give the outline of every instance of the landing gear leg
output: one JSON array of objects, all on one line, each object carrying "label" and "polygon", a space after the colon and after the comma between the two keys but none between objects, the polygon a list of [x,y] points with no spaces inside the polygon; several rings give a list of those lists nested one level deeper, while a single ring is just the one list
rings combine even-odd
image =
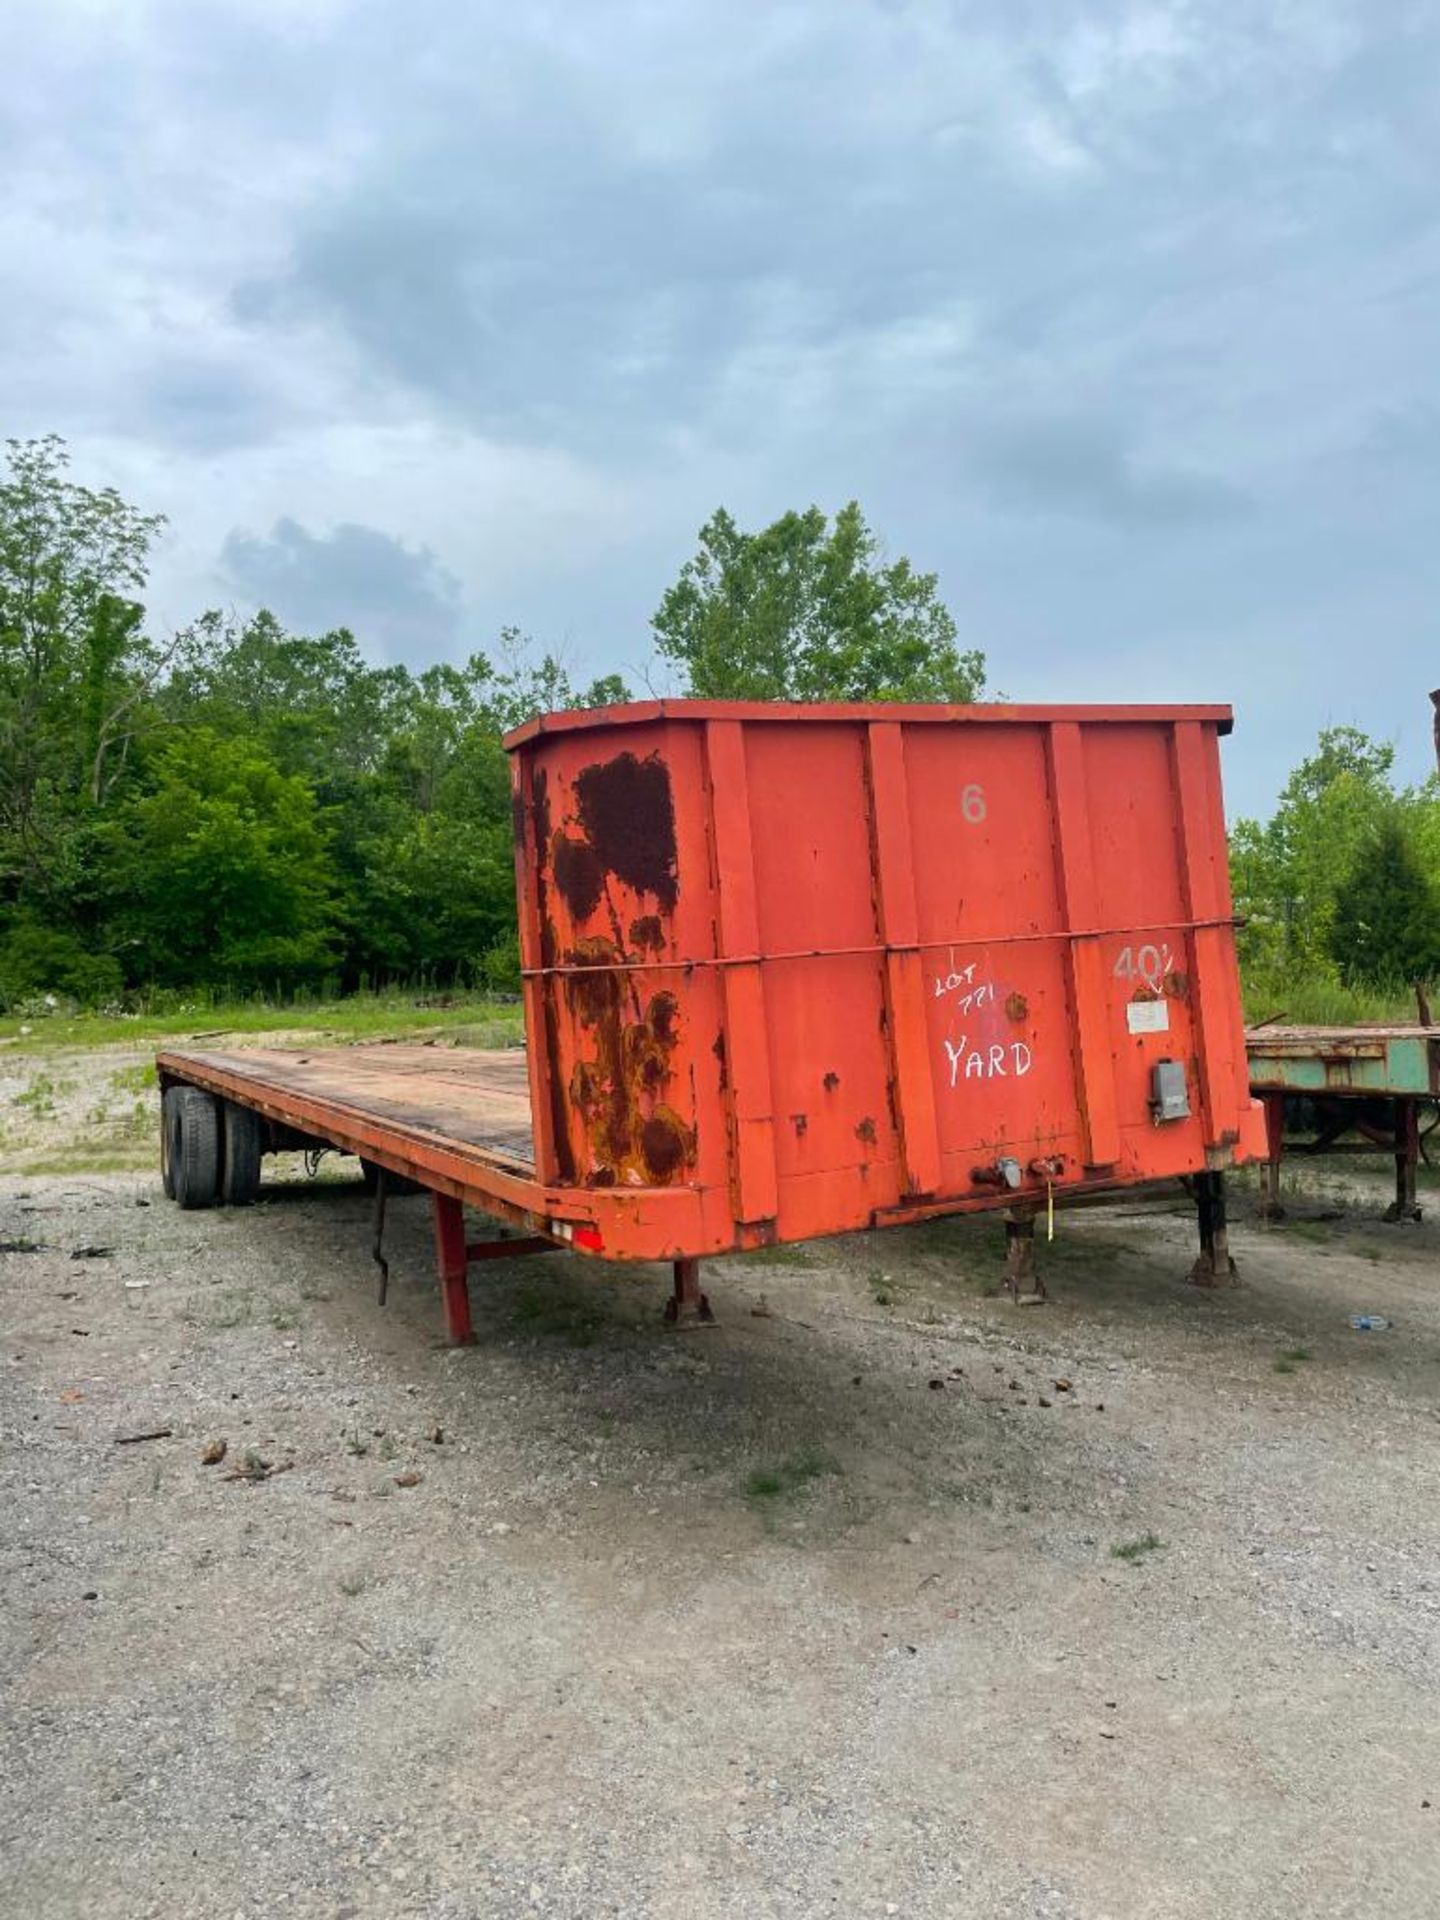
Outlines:
[{"label": "landing gear leg", "polygon": [[450,1346],[467,1346],[474,1343],[467,1276],[468,1258],[463,1207],[460,1200],[437,1192],[433,1196],[434,1232],[447,1339]]},{"label": "landing gear leg", "polygon": [[694,1257],[673,1261],[673,1292],[665,1307],[665,1320],[678,1329],[715,1324],[715,1317],[700,1284],[700,1261]]},{"label": "landing gear leg", "polygon": [[1194,1176],[1201,1250],[1189,1277],[1194,1285],[1208,1287],[1219,1287],[1239,1284],[1236,1265],[1228,1250],[1228,1230],[1224,1176],[1219,1172],[1205,1171]]},{"label": "landing gear leg", "polygon": [[1044,1281],[1037,1268],[1035,1241],[1035,1213],[1027,1207],[1007,1209],[1005,1222],[1006,1246],[1004,1285],[1018,1305],[1042,1302],[1048,1297]]},{"label": "landing gear leg", "polygon": [[1285,1097],[1284,1093],[1268,1093],[1263,1096],[1263,1104],[1266,1134],[1267,1159],[1262,1177],[1261,1218],[1276,1222],[1284,1218],[1285,1210],[1280,1197],[1280,1180],[1284,1133]]},{"label": "landing gear leg", "polygon": [[1395,1144],[1396,1198],[1384,1215],[1387,1221],[1420,1221],[1423,1211],[1417,1200],[1416,1175],[1419,1151],[1418,1106],[1414,1100],[1398,1099],[1395,1103]]}]

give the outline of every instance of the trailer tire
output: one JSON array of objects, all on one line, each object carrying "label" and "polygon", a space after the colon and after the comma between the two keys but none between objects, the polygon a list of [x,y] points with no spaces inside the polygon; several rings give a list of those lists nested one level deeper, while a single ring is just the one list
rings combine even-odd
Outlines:
[{"label": "trailer tire", "polygon": [[211,1094],[195,1086],[172,1087],[167,1148],[167,1160],[176,1202],[184,1211],[212,1207],[217,1197],[220,1168],[220,1116],[217,1102]]},{"label": "trailer tire", "polygon": [[161,1159],[162,1189],[166,1198],[174,1200],[176,1196],[171,1147],[172,1133],[172,1113],[179,1088],[170,1087],[163,1090],[161,1104]]},{"label": "trailer tire", "polygon": [[220,1196],[224,1205],[245,1206],[254,1203],[260,1187],[264,1131],[261,1116],[252,1109],[227,1100],[223,1107],[220,1182]]}]

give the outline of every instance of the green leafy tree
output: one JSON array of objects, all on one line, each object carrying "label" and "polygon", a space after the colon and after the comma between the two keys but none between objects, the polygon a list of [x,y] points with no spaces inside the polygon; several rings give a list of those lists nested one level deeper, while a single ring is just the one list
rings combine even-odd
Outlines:
[{"label": "green leafy tree", "polygon": [[1372,838],[1360,849],[1351,870],[1337,892],[1329,936],[1332,957],[1347,985],[1395,986],[1432,979],[1440,972],[1440,898],[1397,812],[1382,819]]},{"label": "green leafy tree", "polygon": [[263,746],[251,739],[225,737],[207,728],[194,728],[170,737],[154,756],[151,789],[128,802],[111,838],[111,865],[116,884],[115,919],[129,973],[138,980],[178,985],[212,982],[232,987],[265,988],[320,976],[334,960],[335,897],[329,838],[312,790],[304,777],[284,773]]},{"label": "green leafy tree", "polygon": [[124,767],[154,688],[173,657],[176,645],[160,647],[144,636],[142,608],[135,597],[145,582],[149,551],[164,519],[137,511],[112,489],[92,490],[68,479],[68,452],[57,436],[9,443],[0,489],[0,881],[14,898],[52,896],[69,829],[84,804],[100,805]]},{"label": "green leafy tree", "polygon": [[1410,796],[1396,796],[1392,783],[1394,748],[1348,726],[1323,730],[1315,751],[1290,775],[1270,822],[1237,821],[1231,835],[1232,882],[1238,912],[1246,919],[1241,956],[1253,968],[1325,973],[1332,969],[1332,927],[1338,892],[1364,849],[1373,843],[1382,823],[1400,807],[1415,804]]},{"label": "green leafy tree", "polygon": [[161,644],[149,638],[141,595],[160,518],[70,480],[66,447],[56,438],[12,443],[0,462],[0,1001],[52,990],[83,999],[110,998],[124,984],[290,987],[335,969],[346,983],[381,977],[514,978],[515,954],[510,785],[502,734],[544,708],[605,705],[629,697],[617,675],[577,688],[564,662],[508,627],[488,652],[419,672],[371,663],[350,631],[295,636],[266,611],[242,620],[209,611]]},{"label": "green leafy tree", "polygon": [[699,532],[699,551],[684,567],[652,619],[658,651],[683,670],[691,695],[752,700],[967,702],[980,696],[986,669],[982,653],[958,650],[956,623],[939,597],[936,575],[916,572],[906,558],[887,565],[857,503],[850,502],[831,521],[817,508],[786,514],[758,533],[747,533],[721,508]]},{"label": "green leafy tree", "polygon": [[539,714],[569,709],[593,709],[628,701],[632,695],[620,674],[605,675],[578,689],[573,685],[569,670],[556,655],[547,651],[536,660],[533,642],[515,626],[502,628],[496,646],[498,664],[489,670],[485,705],[501,735]]},{"label": "green leafy tree", "polygon": [[485,954],[513,930],[515,913],[508,762],[500,744],[500,724],[488,703],[494,675],[489,662],[477,654],[462,667],[443,664],[429,668],[409,682],[376,773],[348,810],[344,850],[346,941],[352,971],[372,979],[423,974],[450,979],[473,978]]},{"label": "green leafy tree", "polygon": [[0,935],[0,1009],[11,1009],[45,993],[61,994],[89,1006],[120,998],[124,984],[120,966],[110,954],[93,952],[74,934],[62,928],[49,927],[29,913],[20,913]]},{"label": "green leafy tree", "polygon": [[515,984],[515,890],[509,766],[501,742],[504,733],[536,713],[564,707],[602,705],[629,697],[616,676],[576,691],[567,670],[550,654],[539,657],[516,629],[505,629],[497,642],[498,664],[477,653],[462,665],[437,664],[411,679],[393,711],[384,756],[374,778],[346,811],[347,829],[340,837],[349,971],[372,979],[424,973],[446,979],[488,978],[497,984]]}]

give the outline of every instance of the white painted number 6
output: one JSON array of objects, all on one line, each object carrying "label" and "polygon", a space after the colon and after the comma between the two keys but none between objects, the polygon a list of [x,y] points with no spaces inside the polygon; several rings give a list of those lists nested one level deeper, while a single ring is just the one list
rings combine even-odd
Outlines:
[{"label": "white painted number 6", "polygon": [[977,783],[969,783],[963,790],[961,798],[961,815],[968,824],[977,824],[986,818],[986,803],[983,788]]}]

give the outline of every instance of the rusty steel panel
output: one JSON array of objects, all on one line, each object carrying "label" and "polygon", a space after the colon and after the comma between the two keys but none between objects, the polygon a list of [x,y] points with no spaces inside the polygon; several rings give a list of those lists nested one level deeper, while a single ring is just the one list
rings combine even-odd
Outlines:
[{"label": "rusty steel panel", "polygon": [[1393,1095],[1403,1097],[1440,1095],[1440,1029],[1421,1025],[1364,1023],[1345,1027],[1312,1027],[1269,1025],[1249,1030],[1245,1036],[1252,1087],[1258,1092],[1269,1090]]},{"label": "rusty steel panel", "polygon": [[[1218,739],[1231,725],[1228,708],[786,706],[657,701],[593,714],[549,715],[512,734],[519,907],[538,1180],[587,1193],[598,1220],[627,1192],[696,1196],[705,1250],[829,1233],[907,1214],[1011,1203],[1219,1167],[1263,1154],[1263,1118],[1249,1091],[1221,803]],[[1190,1112],[1157,1125],[1150,1101],[1158,1062],[1182,1065]]]}]

